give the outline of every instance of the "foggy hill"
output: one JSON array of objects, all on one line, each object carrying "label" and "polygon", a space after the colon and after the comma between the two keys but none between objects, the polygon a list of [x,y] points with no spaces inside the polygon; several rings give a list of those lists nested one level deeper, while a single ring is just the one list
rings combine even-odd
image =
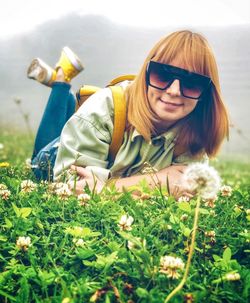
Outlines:
[{"label": "foggy hill", "polygon": [[[0,118],[0,125],[10,123],[24,127],[24,123],[13,101],[16,96],[21,99],[24,110],[29,113],[32,127],[36,129],[47,99],[50,89],[26,78],[26,70],[31,60],[35,57],[39,57],[52,66],[57,62],[62,47],[67,45],[78,54],[85,66],[85,71],[72,81],[72,87],[75,92],[82,83],[103,86],[116,76],[127,73],[137,73],[147,54],[154,44],[163,36],[177,29],[168,27],[159,29],[141,28],[118,25],[103,17],[97,16],[80,16],[72,14],[55,21],[49,21],[29,32],[9,39],[0,40],[0,81],[1,85],[0,96],[1,105]],[[246,152],[250,154],[250,125],[249,121],[250,109],[250,39],[250,26],[236,26],[238,27],[210,28],[189,28],[204,34],[208,39],[215,52],[219,69],[223,95],[229,108],[232,121],[238,130],[232,129],[232,142],[225,148],[229,151]]]}]

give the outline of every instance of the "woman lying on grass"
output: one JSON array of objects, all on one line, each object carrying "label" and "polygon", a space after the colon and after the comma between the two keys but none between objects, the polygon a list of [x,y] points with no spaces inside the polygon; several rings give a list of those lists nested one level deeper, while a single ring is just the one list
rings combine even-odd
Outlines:
[{"label": "woman lying on grass", "polygon": [[[110,180],[115,180],[116,187],[120,189],[134,185],[145,178],[152,187],[157,185],[158,181],[165,187],[167,177],[172,194],[178,183],[178,193],[185,193],[185,186],[181,184],[181,176],[187,164],[191,162],[204,161],[216,155],[224,138],[228,136],[228,116],[221,96],[217,66],[213,53],[207,41],[202,35],[185,30],[172,33],[158,42],[150,52],[134,81],[127,81],[120,83],[123,88],[127,104],[127,114],[126,127],[122,144],[114,160],[110,160],[109,153],[113,130],[114,110],[112,94],[110,88],[105,88],[94,94],[75,112],[76,100],[70,89],[70,80],[84,68],[78,58],[68,47],[64,48],[60,59],[54,70],[39,59],[34,59],[28,71],[28,77],[36,80],[51,87],[51,93],[37,134],[32,161],[35,173],[38,178],[48,178],[48,169],[53,170],[54,180],[64,179],[71,187],[75,186],[76,193],[80,195],[87,183],[91,189],[96,185],[99,190]],[[143,174],[145,165],[150,166],[155,172],[154,177],[150,174]],[[43,167],[44,159],[52,159],[51,155],[56,155],[55,165],[52,160],[47,166]],[[72,182],[72,170],[79,174],[76,182]]]}]

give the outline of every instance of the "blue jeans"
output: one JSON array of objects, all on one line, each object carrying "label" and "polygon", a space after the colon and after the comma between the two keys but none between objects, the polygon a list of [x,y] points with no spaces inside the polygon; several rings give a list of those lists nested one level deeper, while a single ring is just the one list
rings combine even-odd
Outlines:
[{"label": "blue jeans", "polygon": [[54,82],[52,85],[52,89],[43,115],[39,126],[35,141],[33,153],[31,160],[32,166],[33,171],[38,180],[53,180],[53,169],[57,153],[58,145],[60,138],[61,133],[63,128],[65,124],[75,111],[76,100],[74,96],[70,90],[71,86],[70,84],[62,82]]}]

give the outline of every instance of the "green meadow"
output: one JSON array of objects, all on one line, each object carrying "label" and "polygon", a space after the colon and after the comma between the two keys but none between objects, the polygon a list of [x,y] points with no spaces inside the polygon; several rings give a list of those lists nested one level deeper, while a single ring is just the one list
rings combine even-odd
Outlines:
[{"label": "green meadow", "polygon": [[[59,189],[59,185],[52,183],[37,183],[26,160],[31,157],[33,139],[30,135],[1,128],[0,136],[0,302],[53,302],[72,303],[83,302],[156,303],[167,302],[166,298],[178,285],[182,279],[187,265],[193,231],[194,217],[197,199],[177,201],[169,195],[165,187],[150,190],[144,181],[137,188],[137,196],[131,189],[120,193],[113,187],[104,189],[100,194],[90,192],[87,187],[84,196],[79,197]],[[249,261],[250,243],[250,164],[247,160],[231,159],[220,157],[210,163],[220,174],[223,185],[216,200],[209,203],[201,202],[198,225],[189,272],[183,287],[171,298],[170,302],[249,302],[250,276]]]}]

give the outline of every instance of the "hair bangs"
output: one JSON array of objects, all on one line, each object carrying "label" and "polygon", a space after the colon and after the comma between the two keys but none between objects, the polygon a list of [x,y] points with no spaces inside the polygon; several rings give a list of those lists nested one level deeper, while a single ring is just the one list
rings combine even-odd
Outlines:
[{"label": "hair bangs", "polygon": [[208,64],[207,63],[211,61],[212,54],[209,50],[208,46],[205,39],[201,38],[199,34],[188,31],[180,31],[172,34],[159,42],[157,50],[153,55],[152,60],[166,64],[172,64],[172,62],[177,61],[179,66],[181,65],[183,68],[203,75],[210,76],[210,72],[207,69]]}]

